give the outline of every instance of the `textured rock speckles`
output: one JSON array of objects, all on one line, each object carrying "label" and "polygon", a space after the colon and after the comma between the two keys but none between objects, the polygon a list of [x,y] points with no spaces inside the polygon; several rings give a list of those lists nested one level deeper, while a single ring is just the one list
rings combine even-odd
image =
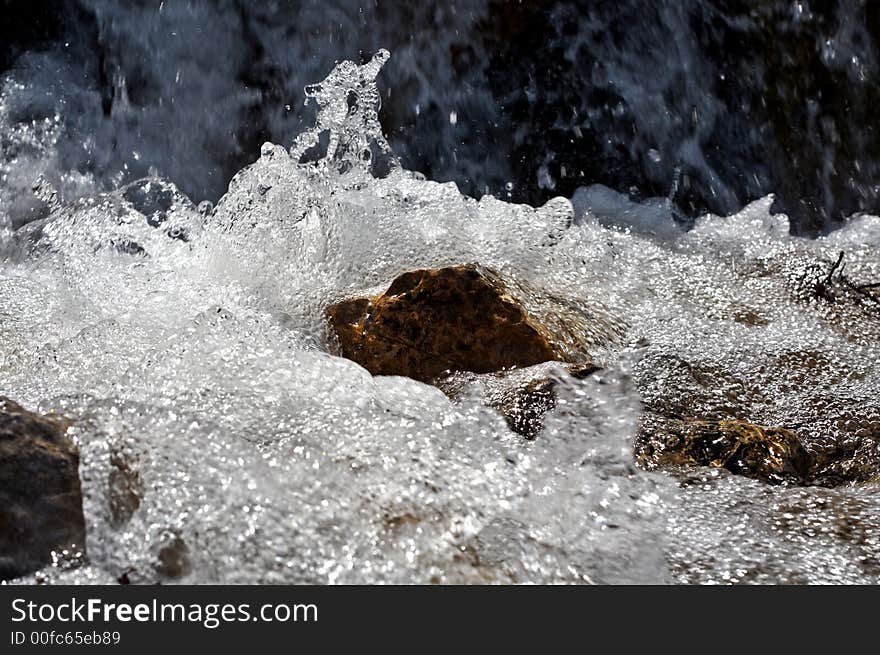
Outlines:
[{"label": "textured rock speckles", "polygon": [[526,312],[521,303],[511,296],[499,274],[475,264],[407,272],[397,277],[384,293],[374,298],[355,298],[335,304],[328,309],[328,318],[337,338],[340,354],[360,364],[375,375],[401,375],[431,383],[447,371],[465,371],[487,373],[564,358],[548,331]]}]

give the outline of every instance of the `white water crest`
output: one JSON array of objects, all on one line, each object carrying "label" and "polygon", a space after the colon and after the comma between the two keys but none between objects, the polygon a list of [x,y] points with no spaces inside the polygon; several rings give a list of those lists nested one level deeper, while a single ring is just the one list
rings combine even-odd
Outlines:
[{"label": "white water crest", "polygon": [[[826,440],[869,439],[880,434],[880,320],[857,307],[827,306],[803,293],[845,251],[847,276],[867,282],[880,281],[880,218],[860,215],[829,236],[812,241],[789,236],[786,217],[770,214],[768,197],[727,218],[705,216],[687,233],[678,229],[660,201],[638,205],[594,187],[536,208],[485,196],[478,201],[401,167],[380,131],[375,78],[388,53],[383,51],[362,67],[343,61],[324,82],[306,89],[318,109],[317,124],[288,148],[266,143],[257,162],[239,172],[215,207],[194,204],[168,181],[150,178],[54,207],[49,217],[0,235],[0,392],[30,408],[70,416],[80,449],[87,532],[85,565],[58,563],[37,574],[48,582],[249,582],[253,583],[680,582],[880,582],[880,492],[872,481],[834,489],[772,486],[717,470],[695,469],[687,481],[636,468],[631,449],[643,407],[678,401],[708,415],[731,403],[761,424],[798,426],[818,450]],[[525,441],[473,393],[453,402],[436,388],[403,377],[375,377],[353,362],[329,354],[325,311],[329,304],[352,295],[377,292],[405,270],[474,262],[495,268],[516,288],[528,289],[529,309],[549,323],[561,308],[580,319],[567,344],[605,368],[582,381],[557,370],[559,401],[535,441]],[[138,491],[139,503],[127,512],[116,511],[120,469]],[[806,351],[819,363],[807,369],[785,362]],[[36,192],[51,205],[53,189],[42,181]]]}]

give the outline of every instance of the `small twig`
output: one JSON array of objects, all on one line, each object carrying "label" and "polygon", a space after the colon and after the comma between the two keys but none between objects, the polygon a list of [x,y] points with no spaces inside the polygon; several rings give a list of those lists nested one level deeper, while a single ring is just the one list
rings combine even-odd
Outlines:
[{"label": "small twig", "polygon": [[844,256],[844,251],[840,251],[839,255],[835,263],[833,264],[828,273],[823,284],[826,285],[830,284],[832,277],[834,273],[840,266],[843,260]]},{"label": "small twig", "polygon": [[855,287],[858,290],[865,290],[869,289],[880,288],[880,282],[876,282],[878,283],[872,283],[859,285]]}]

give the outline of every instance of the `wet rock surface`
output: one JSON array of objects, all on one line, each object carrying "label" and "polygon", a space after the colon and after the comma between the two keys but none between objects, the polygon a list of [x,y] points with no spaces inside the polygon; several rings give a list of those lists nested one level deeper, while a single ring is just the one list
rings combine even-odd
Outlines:
[{"label": "wet rock surface", "polygon": [[[401,375],[433,384],[454,400],[473,394],[485,405],[499,412],[513,431],[529,439],[535,438],[541,431],[545,414],[557,406],[556,387],[562,375],[581,379],[598,369],[588,362],[562,364],[578,349],[563,350],[550,335],[553,331],[529,315],[520,302],[513,297],[499,274],[478,264],[412,271],[398,276],[385,292],[374,298],[354,298],[330,306],[327,315],[341,355],[362,365],[375,375]],[[559,342],[566,339],[563,323],[554,327],[564,333]]]},{"label": "wet rock surface", "polygon": [[535,439],[544,427],[545,415],[556,408],[558,403],[557,392],[558,385],[568,379],[580,380],[597,371],[597,367],[590,365],[562,365],[556,361],[499,373],[479,374],[460,372],[452,374],[437,381],[437,386],[455,402],[471,394],[478,397],[483,404],[497,411],[502,415],[511,430],[529,439]]},{"label": "wet rock surface", "polygon": [[0,397],[0,528],[0,579],[14,578],[38,569],[51,561],[51,551],[76,544],[81,550],[84,546],[85,530],[80,482],[78,471],[79,457],[76,446],[65,436],[66,426],[64,422],[30,412],[4,397]]},{"label": "wet rock surface", "polygon": [[[874,480],[880,475],[880,407],[872,396],[836,398],[828,391],[836,385],[852,384],[857,391],[862,374],[857,365],[836,361],[823,351],[807,349],[780,353],[757,360],[698,365],[678,357],[649,357],[637,367],[637,382],[644,395],[645,409],[635,441],[636,460],[645,468],[676,470],[683,466],[710,466],[764,481],[831,487]],[[833,318],[850,327],[861,324],[848,323],[842,311]],[[784,398],[792,399],[786,407]]]},{"label": "wet rock surface", "polygon": [[107,497],[111,523],[117,526],[127,523],[140,506],[143,494],[143,484],[136,463],[132,461],[132,456],[121,449],[114,449],[110,451],[109,461],[110,465],[107,482]]},{"label": "wet rock surface", "polygon": [[500,276],[490,269],[475,264],[407,272],[397,277],[385,292],[373,299],[359,298],[343,301],[329,308],[327,314],[343,356],[360,364],[375,375],[400,375],[431,383],[447,371],[494,372],[513,367],[525,367],[547,361],[561,359],[561,353],[543,327],[531,318],[519,302],[510,296]]},{"label": "wet rock surface", "polygon": [[726,469],[734,473],[771,482],[806,483],[810,477],[813,460],[793,432],[784,428],[758,425],[740,420],[705,421],[660,420],[648,418],[643,424],[643,435],[637,456],[640,464],[650,469],[700,465]]}]

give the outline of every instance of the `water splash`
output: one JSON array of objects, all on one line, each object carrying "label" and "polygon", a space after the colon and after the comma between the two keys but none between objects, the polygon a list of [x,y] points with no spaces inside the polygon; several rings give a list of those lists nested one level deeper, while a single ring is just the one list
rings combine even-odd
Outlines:
[{"label": "water splash", "polygon": [[[538,208],[462,196],[454,185],[431,182],[396,165],[380,175],[362,155],[367,147],[387,148],[376,123],[376,74],[387,56],[381,53],[364,67],[346,61],[310,92],[319,106],[318,124],[289,151],[268,143],[255,163],[239,172],[215,208],[197,208],[169,182],[153,178],[64,205],[6,238],[0,280],[0,392],[26,405],[71,416],[80,447],[88,536],[86,566],[42,571],[48,581],[325,582],[465,582],[878,581],[878,497],[872,484],[821,490],[774,487],[716,471],[696,469],[682,480],[635,468],[632,442],[644,412],[743,413],[741,418],[799,427],[816,455],[876,445],[880,375],[877,321],[864,307],[810,293],[842,249],[848,278],[863,283],[880,279],[880,219],[863,215],[823,240],[790,238],[785,218],[770,215],[768,197],[728,220],[706,215],[690,232],[656,228],[672,220],[660,205],[641,206],[595,189],[576,205],[559,197]],[[536,441],[525,442],[473,392],[452,401],[435,388],[404,378],[371,376],[354,363],[328,354],[324,309],[337,298],[377,291],[402,270],[474,261],[496,268],[541,318],[575,317],[568,338],[607,370],[580,381],[558,370],[558,401]],[[639,215],[640,232],[607,227],[621,211]],[[328,151],[308,158],[323,132]]]},{"label": "water splash", "polygon": [[317,104],[318,109],[315,127],[305,131],[297,137],[291,149],[291,157],[300,162],[310,149],[320,150],[322,136],[326,139],[325,152],[316,154],[320,161],[333,162],[338,172],[346,172],[353,168],[365,168],[377,177],[387,174],[389,168],[400,166],[383,134],[378,115],[382,103],[375,80],[391,53],[382,49],[367,63],[359,66],[349,61],[340,63],[323,82],[305,87],[306,101]]}]

